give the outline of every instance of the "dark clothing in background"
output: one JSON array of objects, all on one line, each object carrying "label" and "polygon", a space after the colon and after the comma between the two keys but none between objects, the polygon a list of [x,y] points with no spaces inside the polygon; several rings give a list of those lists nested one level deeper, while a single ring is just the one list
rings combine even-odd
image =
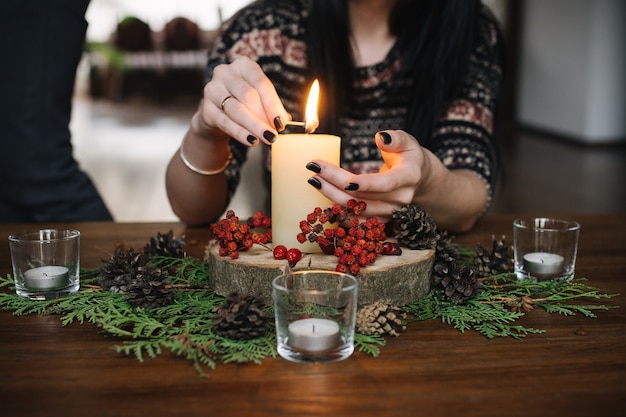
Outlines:
[{"label": "dark clothing in background", "polygon": [[90,0],[1,0],[0,5],[0,222],[33,222],[110,220],[111,216],[89,177],[81,170],[73,157],[69,125],[76,70],[83,51],[87,25],[84,16]]}]

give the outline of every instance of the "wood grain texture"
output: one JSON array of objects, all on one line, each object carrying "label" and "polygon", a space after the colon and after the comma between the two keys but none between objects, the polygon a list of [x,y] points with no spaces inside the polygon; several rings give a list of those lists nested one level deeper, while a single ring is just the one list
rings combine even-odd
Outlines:
[{"label": "wood grain texture", "polygon": [[[404,249],[401,256],[379,256],[375,263],[363,268],[357,277],[359,284],[358,298],[360,306],[378,301],[398,306],[402,306],[425,296],[430,291],[431,285],[430,280],[435,250],[412,250]],[[259,245],[255,245],[248,251],[240,252],[238,259],[234,260],[219,255],[219,245],[213,240],[207,246],[204,258],[209,266],[211,284],[217,293],[225,296],[234,291],[246,293],[259,293],[267,299],[272,299],[271,284],[273,279],[290,269],[286,261],[274,260],[272,251]],[[336,256],[320,254],[304,254],[301,260],[291,270],[310,269],[334,270],[337,264]]]},{"label": "wood grain texture", "polygon": [[[542,334],[528,336],[525,340],[500,339],[490,340],[473,332],[462,333],[438,321],[412,322],[401,336],[389,339],[377,359],[357,352],[343,362],[326,366],[293,364],[279,358],[264,360],[261,365],[220,365],[206,378],[200,378],[189,362],[170,353],[141,363],[110,348],[121,340],[105,334],[91,324],[62,326],[58,316],[13,316],[11,312],[0,310],[0,416],[248,416],[534,416],[623,416],[626,403],[626,214],[559,216],[578,221],[582,224],[576,275],[607,292],[623,294],[605,302],[616,308],[598,313],[598,319],[552,315],[535,309],[521,321],[525,325],[547,330]],[[189,254],[202,258],[208,238],[208,228],[187,228],[179,224],[139,224],[87,223],[67,225],[82,231],[82,264],[87,267],[99,266],[119,241],[139,248],[158,231],[187,235]],[[455,242],[471,247],[478,243],[488,244],[493,233],[512,239],[512,216],[488,216],[470,233],[456,237]],[[0,249],[0,274],[10,274],[10,258],[6,242]],[[42,225],[0,225],[3,236]]]}]

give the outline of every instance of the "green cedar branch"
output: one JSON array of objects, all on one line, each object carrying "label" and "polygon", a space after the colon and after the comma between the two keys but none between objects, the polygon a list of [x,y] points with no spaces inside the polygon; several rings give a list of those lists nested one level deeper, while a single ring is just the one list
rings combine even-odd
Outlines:
[{"label": "green cedar branch", "polygon": [[455,303],[439,292],[433,291],[423,298],[404,307],[405,311],[415,316],[416,320],[438,319],[461,331],[474,330],[488,338],[501,337],[510,337],[520,339],[531,333],[541,333],[545,331],[513,324],[520,318],[531,311],[535,307],[539,307],[550,313],[557,313],[565,315],[582,314],[587,317],[595,318],[593,311],[604,310],[616,307],[599,304],[579,304],[583,301],[609,299],[618,294],[608,294],[597,288],[587,285],[584,278],[569,280],[555,280],[537,281],[529,279],[518,280],[514,274],[507,273],[493,276],[482,279],[482,288],[475,297],[462,304]]}]

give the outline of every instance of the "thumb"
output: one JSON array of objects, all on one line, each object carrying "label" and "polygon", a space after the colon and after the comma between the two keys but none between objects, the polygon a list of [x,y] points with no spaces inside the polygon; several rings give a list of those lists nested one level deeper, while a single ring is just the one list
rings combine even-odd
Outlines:
[{"label": "thumb", "polygon": [[416,149],[420,147],[419,143],[413,136],[402,130],[387,130],[378,132],[375,136],[376,146],[384,153],[401,153],[407,151]]}]

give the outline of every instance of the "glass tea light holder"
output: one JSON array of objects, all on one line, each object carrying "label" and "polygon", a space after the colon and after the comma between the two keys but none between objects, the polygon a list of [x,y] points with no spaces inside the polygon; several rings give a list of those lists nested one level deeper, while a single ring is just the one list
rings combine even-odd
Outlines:
[{"label": "glass tea light holder", "polygon": [[358,281],[351,275],[334,271],[314,270],[301,270],[278,276],[272,281],[277,337],[277,350],[280,356],[290,361],[301,363],[332,363],[348,358],[353,352],[358,290]]},{"label": "glass tea light holder", "polygon": [[80,285],[79,271],[80,267],[79,255],[80,251],[80,232],[76,230],[45,229],[29,231],[13,234],[8,237],[9,242],[16,293],[23,297],[39,300],[46,300],[76,293]]},{"label": "glass tea light holder", "polygon": [[528,219],[518,219],[513,222],[514,234],[514,245],[515,271],[518,279],[525,279],[529,278],[537,280],[556,279],[572,279],[574,275],[575,265],[580,227],[579,223],[572,221],[549,218],[532,218]]}]

